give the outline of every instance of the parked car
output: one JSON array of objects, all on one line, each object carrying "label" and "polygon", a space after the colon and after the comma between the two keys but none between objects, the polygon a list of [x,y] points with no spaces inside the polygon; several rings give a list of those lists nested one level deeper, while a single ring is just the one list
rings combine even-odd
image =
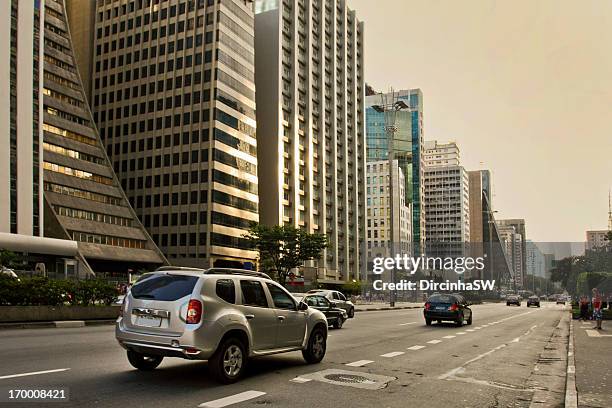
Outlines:
[{"label": "parked car", "polygon": [[321,311],[327,318],[328,325],[332,326],[337,329],[342,328],[344,323],[348,318],[348,316],[345,310],[336,307],[324,296],[314,293],[316,294],[292,294],[298,302],[305,302],[308,306]]},{"label": "parked car", "polygon": [[354,318],[355,307],[353,303],[349,300],[341,292],[334,290],[315,289],[307,292],[309,294],[314,294],[314,293],[323,295],[337,307],[343,309],[347,312],[349,318]]},{"label": "parked car", "polygon": [[126,349],[129,362],[138,370],[151,370],[157,367],[165,357],[176,357],[193,360],[208,360],[209,369],[214,378],[221,383],[233,383],[243,375],[249,357],[301,350],[307,363],[318,363],[325,357],[327,336],[327,319],[322,312],[303,303],[299,303],[282,287],[262,273],[237,269],[214,268],[205,270],[191,268],[163,267],[154,272],[144,274],[133,286],[126,296],[116,326],[116,338],[120,345]]},{"label": "parked car", "polygon": [[540,298],[537,296],[530,296],[527,301],[527,307],[534,306],[540,307]]},{"label": "parked car", "polygon": [[464,297],[458,294],[434,294],[427,299],[424,308],[424,317],[427,326],[431,325],[432,321],[435,320],[439,323],[443,321],[451,321],[455,322],[457,326],[462,326],[465,320],[469,326],[472,324],[472,312],[467,301],[466,301]]},{"label": "parked car", "polygon": [[6,277],[7,277],[19,280],[19,278],[17,274],[12,269],[4,267],[5,266],[0,266],[0,274]]},{"label": "parked car", "polygon": [[515,295],[509,295],[506,300],[506,302],[507,306],[514,305],[519,306],[520,308],[521,302],[519,296]]}]

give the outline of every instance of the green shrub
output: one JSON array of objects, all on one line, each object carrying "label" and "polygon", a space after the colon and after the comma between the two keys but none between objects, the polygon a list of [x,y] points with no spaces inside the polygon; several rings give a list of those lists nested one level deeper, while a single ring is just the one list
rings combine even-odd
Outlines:
[{"label": "green shrub", "polygon": [[45,305],[54,306],[67,304],[85,306],[99,304],[110,305],[118,294],[116,289],[113,285],[101,280],[84,280],[80,281],[64,280],[54,280],[43,277],[22,278],[18,280],[11,278],[0,276],[0,305]]}]

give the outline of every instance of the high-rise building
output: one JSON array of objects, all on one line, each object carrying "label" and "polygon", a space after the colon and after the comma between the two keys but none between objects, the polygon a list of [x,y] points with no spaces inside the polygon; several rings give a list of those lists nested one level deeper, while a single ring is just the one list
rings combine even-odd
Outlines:
[{"label": "high-rise building", "polygon": [[425,167],[453,165],[457,166],[460,165],[460,150],[455,142],[440,143],[434,140],[432,141],[425,141],[424,148],[424,155],[423,159]]},{"label": "high-rise building", "polygon": [[73,51],[73,45],[63,0],[46,0],[44,12],[44,80],[42,92],[44,105],[43,120],[43,154],[45,211],[44,228],[46,236],[77,241],[81,265],[87,270],[109,278],[125,279],[130,271],[153,268],[167,262],[137,218],[126,197],[108,159],[98,134],[88,106]]},{"label": "high-rise building", "polygon": [[42,180],[42,132],[41,128],[42,108],[42,38],[41,31],[43,11],[37,1],[3,1],[0,5],[0,56],[3,62],[0,66],[0,163],[1,167],[0,188],[0,232],[36,236],[42,236],[43,209]]},{"label": "high-rise building", "polygon": [[[109,157],[129,200],[141,221],[172,264],[199,267],[219,266],[250,267],[257,257],[244,237],[251,222],[259,221],[258,206],[257,145],[255,134],[254,25],[252,2],[244,0],[197,0],[190,1],[119,0],[97,2],[95,7],[92,50],[78,50],[80,56],[92,55],[91,86],[93,114]],[[91,20],[91,11],[75,2],[70,18],[81,28]]]},{"label": "high-rise building", "polygon": [[[411,234],[412,230],[411,225],[412,218],[409,204],[406,203],[405,194],[405,183],[403,171],[395,159],[393,163],[393,195],[390,199],[389,182],[389,161],[369,161],[366,165],[367,175],[366,179],[367,193],[367,235],[368,259],[373,256],[394,256],[398,253],[411,253]],[[391,224],[393,224],[393,237],[391,237]],[[381,250],[385,252],[381,254]]]},{"label": "high-rise building", "polygon": [[313,232],[327,234],[331,244],[320,260],[307,263],[306,273],[317,273],[319,282],[340,283],[361,278],[361,252],[365,246],[366,199],[365,186],[364,50],[363,23],[358,20],[355,12],[348,8],[345,0],[312,0],[308,1],[255,1],[255,30],[258,142],[261,222],[270,225],[292,225]]},{"label": "high-rise building", "polygon": [[[470,239],[469,179],[468,174],[463,167],[455,163],[459,163],[459,150],[455,143],[450,142],[445,148],[445,160],[430,160],[426,163],[424,183],[425,189],[425,207],[427,236],[426,238],[428,250],[436,252],[442,251],[447,254],[460,256],[464,254]],[[439,144],[436,141],[427,145],[432,149],[425,149],[425,157],[436,157]],[[450,246],[442,243],[454,243]]]},{"label": "high-rise building", "polygon": [[521,244],[521,253],[520,264],[514,269],[520,269],[521,273],[524,273],[525,269],[526,261],[526,255],[527,251],[526,246],[527,239],[526,235],[525,220],[523,219],[505,219],[503,220],[497,220],[498,229],[499,228],[510,226],[514,227],[515,233],[521,236],[520,240]]},{"label": "high-rise building", "polygon": [[15,270],[37,271],[41,274],[54,277],[74,277],[78,270],[78,262],[75,258],[78,248],[76,242],[43,237],[44,216],[42,151],[43,79],[43,64],[44,12],[39,1],[31,0],[0,1],[0,93],[0,249],[11,251],[17,255]]},{"label": "high-rise building", "polygon": [[517,288],[522,288],[525,281],[523,255],[523,236],[517,232],[516,227],[512,225],[502,225],[504,224],[498,226],[499,233],[503,250],[505,254],[514,279],[514,282]]},{"label": "high-rise building", "polygon": [[586,231],[586,250],[593,250],[598,248],[602,248],[606,246],[612,245],[612,242],[606,239],[608,235],[612,230],[612,193],[609,192],[609,199],[608,222],[608,230],[592,230]]},{"label": "high-rise building", "polygon": [[530,240],[527,240],[526,246],[527,250],[526,258],[525,273],[526,275],[535,276],[543,278],[547,277],[546,276],[546,262],[544,254],[538,247],[537,244]]},{"label": "high-rise building", "polygon": [[[394,158],[397,159],[405,177],[405,186],[406,202],[410,205],[412,213],[412,238],[416,251],[421,251],[424,246],[426,234],[424,199],[424,159],[423,112],[423,96],[420,89],[410,89],[381,94],[375,94],[366,97],[366,123],[367,161],[388,160],[389,148],[389,138],[386,127],[388,120],[387,115],[393,115],[395,128],[393,139]],[[375,107],[385,104],[384,102],[399,103],[392,113],[386,113]]]}]

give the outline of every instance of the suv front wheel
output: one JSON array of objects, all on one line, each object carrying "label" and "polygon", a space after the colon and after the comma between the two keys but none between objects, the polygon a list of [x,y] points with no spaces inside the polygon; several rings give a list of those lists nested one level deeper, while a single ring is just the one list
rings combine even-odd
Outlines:
[{"label": "suv front wheel", "polygon": [[318,363],[324,358],[326,350],[326,334],[325,329],[317,325],[313,330],[308,341],[306,349],[302,350],[303,357],[307,362],[311,364]]},{"label": "suv front wheel", "polygon": [[149,371],[154,369],[162,363],[163,357],[161,356],[151,356],[140,353],[130,350],[128,350],[127,353],[128,360],[132,366],[140,370],[145,371]]},{"label": "suv front wheel", "polygon": [[223,342],[209,361],[209,368],[210,372],[217,382],[228,384],[236,382],[243,374],[245,370],[247,360],[247,356],[244,346],[240,340],[236,338],[229,338]]}]

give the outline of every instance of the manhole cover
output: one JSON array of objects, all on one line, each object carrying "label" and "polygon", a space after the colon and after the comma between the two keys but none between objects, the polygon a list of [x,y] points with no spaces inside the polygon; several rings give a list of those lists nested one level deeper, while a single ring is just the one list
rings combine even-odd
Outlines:
[{"label": "manhole cover", "polygon": [[375,382],[363,376],[358,375],[346,374],[329,374],[324,376],[324,378],[333,381],[337,382],[356,383],[368,383],[373,384]]},{"label": "manhole cover", "polygon": [[310,381],[317,381],[337,385],[372,390],[382,389],[386,387],[389,382],[398,378],[394,377],[386,376],[369,373],[351,371],[336,369],[328,369],[308,374],[302,375],[292,380],[293,382],[300,383],[307,383]]}]

